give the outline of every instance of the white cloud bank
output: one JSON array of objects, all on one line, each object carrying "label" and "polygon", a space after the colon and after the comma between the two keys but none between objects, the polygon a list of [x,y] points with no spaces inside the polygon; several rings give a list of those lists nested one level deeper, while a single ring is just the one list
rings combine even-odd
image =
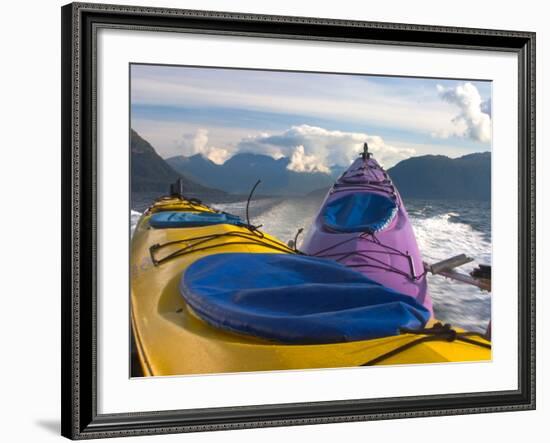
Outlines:
[{"label": "white cloud bank", "polygon": [[312,172],[330,173],[330,168],[336,165],[346,167],[362,152],[363,142],[367,142],[370,150],[381,164],[387,168],[391,167],[400,161],[416,154],[416,150],[408,147],[399,147],[387,144],[381,137],[355,132],[332,131],[319,127],[304,125],[299,125],[290,128],[280,133],[272,134],[264,133],[257,135],[245,137],[238,143],[222,148],[209,145],[208,131],[202,128],[193,133],[185,133],[178,142],[178,150],[181,155],[188,156],[200,154],[217,164],[222,164],[229,158],[238,153],[251,153],[268,155],[276,159],[286,157],[290,160],[287,169],[299,172],[314,173]]},{"label": "white cloud bank", "polygon": [[291,161],[287,169],[303,172],[328,172],[333,165],[348,166],[362,151],[363,142],[367,142],[370,150],[384,167],[390,167],[398,162],[415,154],[415,149],[392,146],[388,145],[380,136],[372,136],[365,133],[333,131],[318,127],[306,125],[294,126],[279,134],[263,134],[243,139],[236,147],[236,152],[247,152],[270,155],[275,158],[288,157]]},{"label": "white cloud bank", "polygon": [[456,106],[460,109],[460,113],[452,119],[453,129],[433,133],[435,137],[447,138],[451,136],[466,137],[482,143],[489,143],[491,140],[491,118],[488,112],[490,104],[483,101],[476,86],[469,82],[459,85],[453,88],[446,88],[437,84],[437,90],[440,97],[445,101]]},{"label": "white cloud bank", "polygon": [[200,154],[217,164],[223,164],[231,155],[228,149],[211,146],[208,145],[208,130],[201,128],[194,133],[183,134],[181,138],[177,143],[179,152],[185,156],[191,156],[196,154]]}]

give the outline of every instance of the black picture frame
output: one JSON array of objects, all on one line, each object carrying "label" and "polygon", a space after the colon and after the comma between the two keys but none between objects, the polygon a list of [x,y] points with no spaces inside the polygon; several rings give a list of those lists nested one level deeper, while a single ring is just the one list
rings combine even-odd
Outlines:
[{"label": "black picture frame", "polygon": [[[62,98],[62,435],[72,439],[93,438],[323,423],[535,409],[535,33],[511,31],[277,16],[95,4],[74,3],[62,7]],[[519,267],[518,308],[519,334],[518,389],[509,391],[302,403],[159,411],[138,413],[97,414],[96,329],[96,184],[97,176],[95,122],[95,79],[94,64],[96,31],[99,27],[205,33],[330,41],[503,51],[517,54],[519,62],[519,141],[517,154],[519,161]]]}]

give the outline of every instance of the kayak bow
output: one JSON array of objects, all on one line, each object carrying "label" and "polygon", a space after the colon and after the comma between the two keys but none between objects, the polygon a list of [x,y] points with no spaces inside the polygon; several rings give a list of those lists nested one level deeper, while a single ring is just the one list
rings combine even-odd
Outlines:
[{"label": "kayak bow", "polygon": [[371,155],[367,154],[355,160],[328,192],[313,225],[305,236],[301,249],[309,255],[335,260],[362,273],[380,284],[412,297],[432,312],[432,302],[429,293],[422,259],[406,209],[399,193],[389,176]]}]

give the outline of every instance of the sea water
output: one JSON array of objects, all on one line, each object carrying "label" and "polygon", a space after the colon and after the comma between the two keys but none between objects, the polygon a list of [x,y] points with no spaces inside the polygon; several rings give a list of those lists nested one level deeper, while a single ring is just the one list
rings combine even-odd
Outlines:
[{"label": "sea water", "polygon": [[[433,263],[463,253],[474,258],[474,262],[460,267],[459,271],[468,272],[479,264],[491,264],[491,210],[489,202],[424,200],[407,199],[405,202],[423,259],[426,263]],[[472,331],[484,332],[490,319],[491,307],[490,294],[475,287],[428,274],[429,289],[433,300],[435,316],[441,321]],[[320,199],[308,198],[259,198],[252,201],[249,208],[250,222],[255,225],[262,225],[263,230],[285,242],[295,238],[299,228],[304,228],[304,233],[312,223],[321,203]],[[246,220],[246,201],[227,203],[211,204],[216,208],[239,216]],[[131,210],[132,232],[141,214],[139,210]],[[303,233],[296,242],[299,248],[303,237]]]}]

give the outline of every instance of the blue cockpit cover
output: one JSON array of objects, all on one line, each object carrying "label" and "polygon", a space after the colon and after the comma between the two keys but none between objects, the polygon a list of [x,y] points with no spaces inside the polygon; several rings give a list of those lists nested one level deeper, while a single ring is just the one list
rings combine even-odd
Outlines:
[{"label": "blue cockpit cover", "polygon": [[196,261],[183,273],[180,283],[180,291],[186,301],[201,318],[213,326],[230,331],[285,343],[300,344],[332,343],[370,339],[398,334],[401,327],[422,328],[430,317],[429,311],[412,298],[374,282],[362,274],[331,260],[287,254],[267,253],[224,253],[207,256]]},{"label": "blue cockpit cover", "polygon": [[347,195],[329,202],[325,207],[322,216],[323,224],[328,228],[335,231],[348,233],[353,232],[376,232],[385,228],[392,220],[396,213],[397,209],[395,202],[389,198],[379,194],[362,192]]},{"label": "blue cockpit cover", "polygon": [[242,225],[245,223],[238,217],[227,213],[199,212],[165,211],[167,212],[159,212],[152,215],[148,223],[154,228],[160,229],[169,228],[179,228],[203,226],[219,224],[227,224]]}]

